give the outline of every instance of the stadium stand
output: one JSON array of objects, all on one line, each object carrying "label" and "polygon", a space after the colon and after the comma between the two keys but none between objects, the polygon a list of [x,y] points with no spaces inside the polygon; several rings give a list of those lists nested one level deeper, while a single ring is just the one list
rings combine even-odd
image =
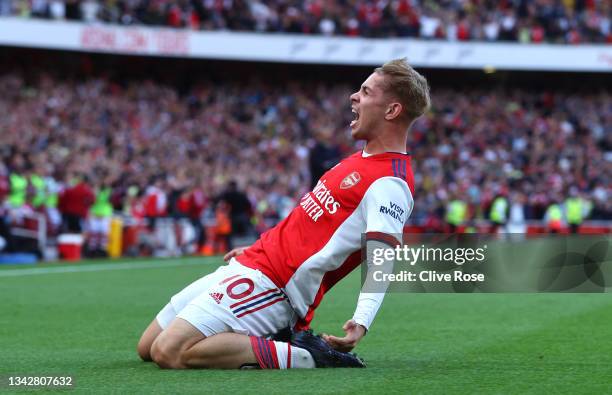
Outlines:
[{"label": "stadium stand", "polygon": [[[0,1],[0,91],[0,134],[0,250],[34,250],[40,255],[64,233],[83,233],[91,253],[176,255],[198,251],[207,254],[222,252],[232,245],[246,243],[284,218],[324,171],[361,146],[350,139],[347,127],[352,118],[348,97],[375,65],[394,56],[414,56],[414,65],[432,81],[433,109],[414,124],[408,145],[413,156],[418,202],[411,216],[409,231],[512,232],[611,232],[612,211],[611,194],[612,108],[608,86],[610,81],[609,4],[597,1],[439,2],[256,2],[225,2],[105,1]],[[410,31],[402,30],[389,18],[405,12],[414,14],[416,23]],[[352,14],[359,21],[351,33],[344,26]],[[233,212],[228,196],[241,204],[240,216]],[[514,21],[512,35],[501,30],[509,18]],[[465,35],[458,26],[465,19],[470,27]],[[541,42],[599,45],[537,45]],[[256,19],[266,12],[281,19]],[[369,38],[409,36],[410,40]],[[376,11],[385,16],[374,25]]]},{"label": "stadium stand", "polygon": [[258,0],[192,0],[172,1],[160,0],[86,1],[68,0],[42,0],[34,1],[0,0],[0,15],[16,15],[25,17],[76,20],[126,25],[154,25],[197,30],[221,30],[374,37],[419,37],[425,39],[457,41],[506,41],[528,43],[611,43],[610,18],[612,7],[609,1],[599,0],[507,0],[503,1],[459,0],[430,1],[418,0],[361,0],[357,1],[339,0],[332,1],[316,0],[303,1],[289,0],[262,1]]},{"label": "stadium stand", "polygon": [[[3,136],[0,165],[5,204],[46,213],[53,230],[66,229],[66,190],[83,178],[90,188],[98,192],[105,186],[111,186],[109,201],[115,211],[136,218],[175,217],[191,218],[196,224],[202,217],[215,218],[214,210],[228,183],[235,180],[253,205],[252,217],[258,233],[266,230],[284,216],[310,187],[309,152],[318,144],[334,151],[330,163],[358,149],[346,131],[351,118],[348,101],[352,86],[345,83],[313,82],[282,78],[275,80],[256,78],[246,81],[212,81],[204,79],[185,88],[151,80],[121,80],[94,74],[84,78],[62,78],[35,67],[26,72],[13,70],[0,76],[0,108],[5,116],[0,119]],[[612,120],[610,92],[589,88],[589,93],[552,89],[545,90],[470,87],[434,89],[432,111],[414,125],[409,144],[413,154],[418,202],[412,215],[412,223],[440,232],[449,200],[459,194],[467,202],[466,224],[487,220],[493,199],[500,194],[522,207],[525,220],[544,220],[546,208],[554,201],[562,202],[571,190],[577,190],[589,206],[589,219],[612,220],[610,148]],[[10,177],[17,174],[29,180],[22,203],[11,203]],[[75,210],[82,217],[87,216],[87,207]],[[43,188],[31,180],[44,179]]]}]

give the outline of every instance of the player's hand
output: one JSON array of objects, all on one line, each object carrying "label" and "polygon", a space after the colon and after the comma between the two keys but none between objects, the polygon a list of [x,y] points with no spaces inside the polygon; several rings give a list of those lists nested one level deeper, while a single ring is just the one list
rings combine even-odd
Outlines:
[{"label": "player's hand", "polygon": [[232,250],[225,255],[224,254],[223,260],[227,262],[228,261],[232,258],[241,255],[248,247],[240,247]]},{"label": "player's hand", "polygon": [[332,335],[322,334],[322,338],[335,349],[342,352],[348,352],[352,350],[366,333],[366,329],[361,325],[357,324],[354,320],[351,319],[344,324],[343,329],[345,333],[345,337],[337,337]]}]

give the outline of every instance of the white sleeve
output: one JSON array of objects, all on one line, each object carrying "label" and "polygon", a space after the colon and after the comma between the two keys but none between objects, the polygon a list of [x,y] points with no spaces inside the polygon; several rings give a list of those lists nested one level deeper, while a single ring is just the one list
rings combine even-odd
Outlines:
[{"label": "white sleeve", "polygon": [[[388,248],[390,244],[401,242],[401,236],[405,223],[412,211],[413,201],[411,193],[405,181],[395,177],[386,177],[378,180],[370,186],[364,197],[363,213],[366,220],[367,251],[371,251],[375,248]],[[378,292],[360,292],[357,305],[353,318],[355,322],[369,329],[383,301],[388,284],[377,284],[376,288]],[[379,270],[393,272],[393,262],[385,262],[384,266],[375,266]],[[369,255],[367,265],[369,271],[374,268]],[[369,274],[366,279],[371,278]]]},{"label": "white sleeve", "polygon": [[406,182],[400,178],[394,177],[383,177],[372,184],[364,196],[364,201],[362,207],[366,222],[366,233],[381,233],[389,235],[400,235],[403,231],[404,226],[412,211],[413,205],[412,195]]}]

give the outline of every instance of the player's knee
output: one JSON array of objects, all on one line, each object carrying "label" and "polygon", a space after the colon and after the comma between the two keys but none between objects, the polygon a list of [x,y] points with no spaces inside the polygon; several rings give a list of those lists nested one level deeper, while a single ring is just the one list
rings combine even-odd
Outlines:
[{"label": "player's knee", "polygon": [[176,348],[165,342],[155,341],[152,346],[150,352],[150,357],[160,368],[165,369],[178,369],[185,368],[181,361],[181,354]]},{"label": "player's knee", "polygon": [[152,345],[159,335],[161,334],[162,330],[157,321],[158,320],[154,320],[147,328],[143,333],[140,338],[137,346],[137,352],[141,359],[147,362],[152,360],[151,355],[151,349]]},{"label": "player's knee", "polygon": [[151,343],[142,338],[141,338],[137,346],[137,352],[139,356],[143,361],[148,362],[152,360],[151,355]]}]

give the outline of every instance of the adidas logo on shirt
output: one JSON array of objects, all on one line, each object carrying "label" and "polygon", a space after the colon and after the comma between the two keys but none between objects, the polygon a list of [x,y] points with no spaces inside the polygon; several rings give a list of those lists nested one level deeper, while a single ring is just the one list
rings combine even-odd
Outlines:
[{"label": "adidas logo on shirt", "polygon": [[223,294],[215,292],[209,294],[215,301],[218,305],[223,297]]}]

